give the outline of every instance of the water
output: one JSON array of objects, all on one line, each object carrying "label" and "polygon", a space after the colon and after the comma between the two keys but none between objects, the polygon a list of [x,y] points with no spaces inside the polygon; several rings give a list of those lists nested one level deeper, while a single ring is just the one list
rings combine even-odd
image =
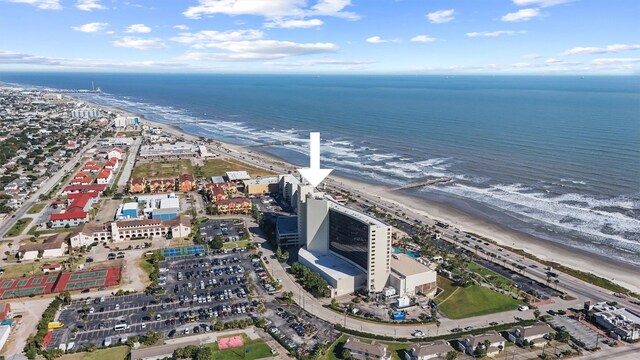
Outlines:
[{"label": "water", "polygon": [[102,95],[84,95],[88,100],[118,106],[141,113],[151,119],[178,125],[188,132],[239,144],[252,145],[287,140],[292,144],[259,148],[298,164],[307,165],[308,131],[321,131],[323,165],[336,168],[336,173],[393,186],[447,175],[455,180],[447,185],[407,191],[413,195],[452,206],[527,233],[640,266],[640,77],[391,76],[183,75],[157,75],[62,73],[5,73],[0,76],[0,81],[60,88],[89,88],[92,80],[106,92]]},{"label": "water", "polygon": [[406,250],[401,249],[394,246],[395,247],[392,247],[394,253],[398,254],[399,253],[404,253],[414,258],[419,258],[420,256],[420,254],[414,251]]}]

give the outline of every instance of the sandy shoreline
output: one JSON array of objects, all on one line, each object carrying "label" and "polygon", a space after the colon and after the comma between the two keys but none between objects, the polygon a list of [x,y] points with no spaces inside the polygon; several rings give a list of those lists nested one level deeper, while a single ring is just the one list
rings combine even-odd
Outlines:
[{"label": "sandy shoreline", "polygon": [[[383,201],[394,205],[402,211],[444,221],[464,231],[472,232],[494,240],[500,244],[523,250],[544,260],[550,260],[578,270],[589,272],[614,282],[635,292],[640,292],[640,282],[637,278],[638,268],[630,264],[611,261],[592,253],[535,237],[468,214],[452,207],[434,203],[424,199],[397,192],[389,191],[390,187],[359,181],[349,178],[332,175],[330,181],[352,192],[366,193]],[[263,159],[265,168],[269,163],[284,165],[294,170],[295,166],[280,158],[254,149],[249,150],[242,146],[211,139],[225,148],[238,153],[247,153],[251,151],[251,157]],[[139,116],[141,120],[175,135],[190,140],[197,140],[198,136],[189,134],[176,125],[171,125],[148,119],[141,114],[135,114],[127,110],[110,106],[98,105],[104,108],[127,114]]]}]

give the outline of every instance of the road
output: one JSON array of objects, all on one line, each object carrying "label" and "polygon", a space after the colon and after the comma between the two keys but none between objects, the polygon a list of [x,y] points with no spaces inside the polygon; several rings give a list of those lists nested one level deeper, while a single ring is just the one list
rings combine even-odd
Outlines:
[{"label": "road", "polygon": [[118,192],[124,192],[131,175],[139,149],[141,145],[142,141],[142,136],[137,136],[134,144],[130,147],[126,157],[126,162],[123,169],[119,179],[117,185]]},{"label": "road", "polygon": [[97,140],[101,135],[101,133],[95,137],[85,146],[57,172],[37,190],[23,203],[21,207],[16,210],[11,217],[9,217],[0,223],[0,237],[4,237],[6,233],[18,220],[22,218],[33,205],[39,201],[39,196],[47,193],[59,183],[69,171],[73,169],[76,164],[85,153],[89,149],[95,145]]}]

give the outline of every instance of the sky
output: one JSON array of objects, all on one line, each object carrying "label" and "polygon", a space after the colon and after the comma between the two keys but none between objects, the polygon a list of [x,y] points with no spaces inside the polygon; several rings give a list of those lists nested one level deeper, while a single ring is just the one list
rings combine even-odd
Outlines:
[{"label": "sky", "polygon": [[0,0],[0,71],[95,71],[257,73],[303,73],[476,74],[640,74],[640,1],[636,0],[126,0]]}]

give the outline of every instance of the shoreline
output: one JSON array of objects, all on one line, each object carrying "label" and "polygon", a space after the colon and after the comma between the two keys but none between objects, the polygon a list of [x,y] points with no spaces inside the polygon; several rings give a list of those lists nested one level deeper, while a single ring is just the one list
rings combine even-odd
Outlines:
[{"label": "shoreline", "polygon": [[[364,193],[386,203],[391,204],[405,212],[446,222],[464,232],[471,232],[492,240],[501,245],[522,250],[541,259],[557,262],[573,269],[591,273],[620,285],[636,293],[640,293],[640,285],[635,275],[640,270],[636,266],[618,261],[609,261],[602,256],[583,250],[540,238],[509,228],[504,225],[472,215],[454,207],[390,190],[392,187],[336,175],[331,175],[326,179],[334,185],[339,186],[355,193]],[[267,169],[270,163],[288,167],[295,170],[295,166],[283,158],[258,150],[207,137],[208,141],[219,143],[221,148],[260,160]],[[145,115],[115,106],[95,104],[90,101],[79,99],[80,100],[111,111],[141,118],[141,123],[146,122],[176,136],[189,140],[199,141],[199,136],[190,134],[176,124],[168,124],[155,120],[148,119]]]},{"label": "shoreline", "polygon": [[[532,236],[474,216],[449,206],[435,203],[425,199],[413,197],[409,195],[391,191],[391,186],[380,185],[331,174],[328,178],[333,185],[337,185],[353,192],[360,192],[367,193],[387,203],[392,204],[406,212],[414,213],[421,216],[444,221],[464,232],[472,232],[495,241],[500,245],[507,246],[522,250],[543,260],[548,260],[557,262],[580,271],[590,272],[605,279],[610,280],[636,293],[640,292],[640,286],[635,275],[640,270],[631,264],[609,261],[599,256],[589,252]],[[276,163],[290,167],[295,168],[291,163],[274,155],[215,139],[206,138],[221,144],[221,148],[225,148],[240,153],[251,151],[251,157],[264,159],[265,164]],[[143,121],[190,140],[198,140],[198,136],[187,133],[177,125],[171,125],[148,119],[140,114],[135,114]],[[585,264],[589,264],[589,268],[585,268]]]}]

